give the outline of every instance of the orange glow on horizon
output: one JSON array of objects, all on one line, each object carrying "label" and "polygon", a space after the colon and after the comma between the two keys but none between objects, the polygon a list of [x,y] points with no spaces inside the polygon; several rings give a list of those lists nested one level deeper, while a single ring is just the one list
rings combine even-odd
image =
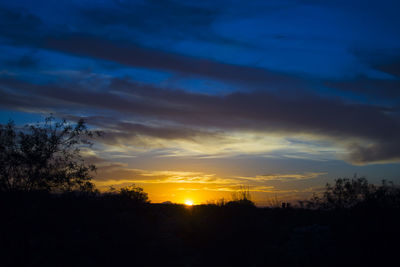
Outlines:
[{"label": "orange glow on horizon", "polygon": [[94,181],[98,189],[102,191],[107,192],[110,186],[117,188],[127,186],[134,184],[139,187],[143,188],[143,191],[148,194],[149,201],[152,203],[177,203],[182,204],[188,207],[195,205],[220,203],[222,199],[227,202],[233,199],[233,195],[240,189],[238,181],[244,180],[251,188],[250,194],[253,202],[261,206],[268,206],[271,201],[277,199],[287,202],[308,199],[312,195],[312,190],[301,190],[306,188],[293,188],[292,183],[282,183],[276,184],[275,180],[284,179],[288,179],[294,183],[299,180],[306,179],[312,180],[312,178],[318,177],[324,173],[291,173],[277,174],[243,177],[235,176],[235,177],[196,172],[166,171],[152,171],[136,169],[130,169],[127,174],[139,176],[137,179],[129,179],[125,177],[110,180],[105,177],[101,177]]}]

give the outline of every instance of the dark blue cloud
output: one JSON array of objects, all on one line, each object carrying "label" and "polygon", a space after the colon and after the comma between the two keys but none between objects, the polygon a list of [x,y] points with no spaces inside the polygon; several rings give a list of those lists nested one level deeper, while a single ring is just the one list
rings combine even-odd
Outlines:
[{"label": "dark blue cloud", "polygon": [[[352,162],[359,163],[394,160],[400,158],[398,137],[400,133],[399,111],[371,105],[350,104],[338,99],[326,99],[313,95],[305,94],[290,98],[274,93],[259,92],[249,93],[234,93],[223,96],[216,96],[191,93],[180,90],[168,90],[139,84],[128,80],[112,79],[104,90],[92,90],[86,85],[77,81],[53,84],[33,84],[8,78],[0,80],[1,105],[10,109],[25,110],[34,110],[48,109],[71,114],[71,110],[76,110],[80,113],[93,114],[107,114],[115,118],[120,118],[121,122],[117,123],[107,120],[102,123],[97,118],[91,122],[105,128],[117,130],[126,138],[139,134],[167,138],[190,138],[195,135],[207,135],[207,129],[218,129],[222,131],[252,131],[268,133],[284,133],[289,134],[302,133],[325,137],[340,143],[347,140]],[[122,123],[124,119],[133,116],[140,121],[158,121],[159,126],[151,127],[135,123]],[[173,125],[178,128],[174,130],[169,126],[161,125]]]},{"label": "dark blue cloud", "polygon": [[[122,137],[129,138],[136,134],[168,139],[180,138],[189,139],[198,135],[218,137],[218,131],[255,131],[265,133],[303,133],[321,137],[345,146],[352,162],[361,163],[398,160],[400,156],[399,132],[400,38],[398,32],[400,21],[397,15],[399,1],[294,1],[170,1],[56,1],[11,1],[0,5],[0,103],[2,109],[36,112],[51,111],[72,117],[80,114],[93,118],[93,123],[106,129],[118,129]],[[127,116],[136,122],[128,124],[123,121]],[[157,121],[157,125],[146,125],[147,120]]]}]

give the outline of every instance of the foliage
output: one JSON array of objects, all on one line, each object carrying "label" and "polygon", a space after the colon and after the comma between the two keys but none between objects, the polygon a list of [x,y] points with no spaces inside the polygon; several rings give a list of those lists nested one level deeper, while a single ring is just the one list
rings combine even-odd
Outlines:
[{"label": "foliage", "polygon": [[[181,205],[164,205],[160,204],[134,205],[132,201],[125,201],[119,194],[125,190],[114,189],[107,193],[97,194],[42,194],[42,192],[12,192],[0,194],[0,206],[2,218],[0,222],[0,256],[2,260],[2,266],[55,266],[101,266],[105,265],[118,266],[139,265],[144,266],[391,266],[397,260],[398,240],[400,240],[400,220],[398,204],[393,210],[390,203],[398,203],[399,190],[390,183],[384,183],[369,194],[366,199],[350,210],[324,210],[252,208],[245,206],[196,205],[189,209]],[[378,208],[371,208],[371,203],[379,204]]]},{"label": "foliage", "polygon": [[388,207],[400,204],[400,189],[394,186],[392,182],[388,183],[383,180],[381,186],[377,186],[369,183],[366,178],[358,178],[354,177],[353,179],[343,178],[336,179],[334,185],[327,184],[324,192],[322,196],[314,195],[310,200],[306,201],[306,207],[311,208],[334,209],[340,209],[351,208],[356,206],[365,205],[375,206],[378,205]]},{"label": "foliage", "polygon": [[121,198],[134,201],[140,203],[144,203],[148,202],[148,194],[143,191],[143,188],[133,185],[129,185],[131,186],[128,186],[120,188],[119,193],[119,194],[121,197]]},{"label": "foliage", "polygon": [[227,200],[224,198],[219,198],[221,199],[209,200],[206,202],[206,205],[212,205],[222,207],[226,205],[227,204]]},{"label": "foliage", "polygon": [[56,122],[54,117],[48,117],[43,124],[38,123],[25,126],[21,128],[17,128],[12,120],[5,125],[0,125],[0,191],[32,191],[36,190],[53,191],[62,191],[62,192],[74,190],[91,191],[95,188],[91,180],[90,172],[95,171],[95,166],[86,164],[80,154],[80,149],[84,146],[92,146],[90,140],[95,134],[100,135],[100,132],[93,132],[88,130],[84,121],[80,120],[74,125],[64,120]]},{"label": "foliage", "polygon": [[231,206],[239,206],[237,205],[244,206],[255,206],[254,202],[252,201],[251,200],[251,196],[250,191],[248,186],[242,186],[244,185],[240,186],[239,190],[233,193],[232,194],[232,201],[227,202],[226,205]]},{"label": "foliage", "polygon": [[269,198],[267,201],[268,205],[268,207],[273,208],[279,208],[283,205],[281,205],[282,202],[278,200],[276,193],[275,196],[273,198]]},{"label": "foliage", "polygon": [[381,208],[393,208],[397,209],[400,208],[400,189],[397,185],[396,187],[393,182],[388,182],[384,180],[383,180],[381,186],[375,188],[373,194],[368,194],[366,199],[365,200],[365,204],[372,207],[373,206]]},{"label": "foliage", "polygon": [[148,193],[144,192],[143,188],[139,187],[134,184],[128,186],[122,187],[118,190],[111,186],[109,191],[105,195],[111,196],[118,199],[123,201],[127,201],[137,203],[147,203],[149,202],[148,197]]}]

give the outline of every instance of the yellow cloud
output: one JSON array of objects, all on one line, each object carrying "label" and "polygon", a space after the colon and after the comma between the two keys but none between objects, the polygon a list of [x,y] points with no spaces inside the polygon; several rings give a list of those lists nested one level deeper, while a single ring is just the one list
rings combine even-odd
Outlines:
[{"label": "yellow cloud", "polygon": [[104,178],[96,180],[96,184],[100,186],[117,185],[129,183],[147,184],[162,183],[186,183],[209,184],[227,184],[237,182],[237,181],[231,179],[221,178],[218,177],[214,174],[207,174],[200,172],[172,171],[154,171],[137,169],[121,168],[121,166],[115,165],[117,166],[110,165],[112,166],[108,166],[105,174],[112,174],[121,177],[118,179],[108,179]]},{"label": "yellow cloud", "polygon": [[300,174],[296,173],[292,174],[272,174],[258,175],[254,177],[244,177],[242,176],[237,178],[246,180],[262,182],[260,181],[289,181],[300,180],[311,179],[319,177],[319,176],[327,174],[326,172],[308,172],[306,173]]}]

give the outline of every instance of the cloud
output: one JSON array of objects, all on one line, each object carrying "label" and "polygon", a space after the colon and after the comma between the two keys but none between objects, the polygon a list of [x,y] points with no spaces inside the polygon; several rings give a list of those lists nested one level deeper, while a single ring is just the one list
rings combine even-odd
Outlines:
[{"label": "cloud", "polygon": [[376,102],[377,100],[399,104],[400,96],[400,79],[382,79],[363,77],[359,77],[359,78],[351,80],[334,81],[326,82],[326,85],[332,88],[340,90],[345,92],[349,92],[366,97],[370,101]]},{"label": "cloud", "polygon": [[349,147],[350,151],[349,158],[353,164],[364,165],[372,162],[379,163],[387,163],[396,162],[400,161],[400,143],[396,140],[389,140],[385,142],[385,141],[378,143],[373,143],[368,145],[362,146],[358,144],[354,144]]},{"label": "cloud", "polygon": [[15,44],[33,44],[37,43],[38,34],[43,26],[42,20],[38,17],[30,13],[25,10],[14,10],[0,6],[0,17],[2,18],[0,22],[0,37],[7,38]]},{"label": "cloud", "polygon": [[298,88],[305,88],[304,82],[300,79],[261,68],[224,63],[213,60],[197,58],[180,54],[148,48],[122,40],[109,40],[105,38],[81,33],[68,33],[58,37],[54,36],[49,36],[46,41],[45,47],[50,49],[75,55],[116,62],[123,65],[134,67],[139,67],[154,70],[159,70],[177,73],[187,76],[208,78],[243,84],[264,85],[268,85],[273,89],[289,88],[295,86]]},{"label": "cloud", "polygon": [[398,57],[397,60],[392,60],[392,61],[385,64],[379,64],[376,68],[389,74],[397,77],[400,78],[400,60]]},{"label": "cloud", "polygon": [[[241,192],[243,189],[241,185],[231,185],[229,186],[225,186],[205,187],[200,188],[182,187],[177,189],[177,190],[182,191],[197,191],[201,190],[206,191],[229,192],[232,193],[237,192]],[[249,193],[250,192],[262,192],[264,193],[269,192],[267,193],[275,192],[279,192],[283,191],[285,192],[288,190],[279,190],[274,188],[276,187],[272,186],[252,186],[248,188]]]},{"label": "cloud", "polygon": [[179,171],[158,171],[150,170],[132,169],[121,165],[110,163],[107,167],[105,165],[98,167],[98,174],[95,180],[96,185],[102,187],[110,185],[117,185],[133,183],[140,184],[229,184],[236,183],[238,180],[223,178],[219,178],[214,174],[208,174],[201,172]]},{"label": "cloud", "polygon": [[87,163],[96,165],[97,173],[95,176],[95,183],[101,187],[109,185],[117,185],[131,183],[149,184],[170,183],[178,184],[182,183],[209,184],[227,184],[236,182],[236,180],[217,177],[215,174],[210,173],[186,171],[162,170],[147,170],[131,168],[125,163],[107,160],[97,155],[95,151],[91,150],[85,150],[82,155]]},{"label": "cloud", "polygon": [[[24,9],[0,8],[0,14],[3,19],[0,34],[9,44],[50,50],[94,59],[97,63],[105,60],[127,66],[167,72],[188,77],[215,79],[240,86],[243,92],[235,92],[223,95],[209,95],[162,88],[157,85],[142,84],[126,78],[103,79],[98,83],[88,83],[81,77],[48,77],[40,73],[26,77],[11,78],[3,73],[0,79],[0,104],[5,108],[33,112],[55,112],[68,115],[87,115],[93,124],[108,131],[103,143],[110,145],[148,145],[152,149],[157,147],[168,148],[168,143],[189,148],[190,152],[201,154],[258,153],[280,149],[285,140],[274,139],[274,145],[265,145],[269,140],[261,136],[299,136],[308,140],[323,139],[347,150],[346,160],[355,164],[398,161],[400,153],[398,137],[400,132],[398,79],[361,78],[354,80],[326,81],[328,86],[339,90],[369,96],[369,102],[352,102],[345,98],[322,97],[313,91],[313,87],[306,79],[287,73],[282,73],[255,66],[238,65],[156,49],[157,45],[149,46],[136,37],[135,25],[155,32],[162,22],[170,21],[177,35],[190,29],[180,25],[183,20],[198,30],[212,25],[223,9],[210,9],[209,3],[199,4],[176,3],[171,7],[163,2],[154,2],[135,5],[136,9],[126,8],[132,4],[114,2],[95,9],[82,6],[76,10],[80,18],[88,22],[78,29],[75,24],[67,26],[43,23],[45,18]],[[398,59],[388,63],[373,65],[376,70],[398,77]],[[154,7],[154,15],[161,17],[154,25],[141,19]],[[32,66],[32,58],[22,57],[16,62],[22,66]],[[378,105],[372,97],[378,97],[387,104]],[[132,29],[131,34],[124,35],[123,27]],[[182,149],[171,151],[171,154],[180,154]],[[97,26],[99,30],[89,31],[90,27]],[[200,144],[208,144],[203,149],[199,149]],[[131,16],[131,10],[140,17]],[[272,4],[279,9],[282,4]],[[245,142],[242,150],[238,144]],[[113,15],[120,11],[121,17]],[[112,11],[106,17],[106,10]]]},{"label": "cloud", "polygon": [[313,172],[303,173],[259,175],[252,177],[243,177],[221,176],[214,173],[195,171],[159,170],[148,170],[131,168],[125,163],[110,161],[97,156],[95,152],[89,150],[84,153],[86,162],[97,165],[97,173],[95,176],[95,183],[100,189],[104,189],[110,186],[122,186],[130,184],[139,184],[143,186],[159,185],[167,185],[172,186],[179,191],[203,191],[234,192],[241,191],[243,186],[248,186],[251,192],[278,193],[297,192],[304,191],[304,189],[292,189],[289,187],[281,188],[277,188],[269,182],[281,181],[288,183],[301,180],[314,179],[327,173],[319,173]]},{"label": "cloud", "polygon": [[[103,61],[105,60],[132,67],[137,67],[152,70],[158,70],[170,72],[190,77],[200,77],[256,86],[268,84],[271,89],[278,89],[294,87],[305,89],[305,84],[301,79],[262,68],[225,63],[215,60],[205,59],[148,47],[132,40],[133,38],[126,38],[119,36],[109,39],[110,33],[101,32],[92,35],[93,30],[81,31],[72,30],[66,26],[54,25],[45,25],[40,17],[31,13],[5,8],[0,8],[0,15],[3,14],[4,27],[0,31],[0,35],[13,45],[28,46],[34,49],[44,49]],[[107,16],[111,16],[107,10]]]},{"label": "cloud", "polygon": [[[35,84],[10,78],[0,78],[0,103],[9,108],[25,110],[29,108],[62,111],[68,114],[67,110],[75,109],[101,115],[94,117],[93,124],[109,130],[109,136],[104,141],[119,142],[141,137],[169,140],[177,139],[193,141],[216,140],[232,140],[232,133],[244,134],[249,133],[287,134],[302,136],[309,139],[324,138],[348,148],[351,152],[349,159],[351,162],[360,163],[397,160],[399,155],[393,147],[398,147],[398,138],[400,131],[400,121],[395,109],[373,105],[350,103],[337,99],[329,99],[309,94],[296,95],[296,98],[265,92],[231,93],[223,96],[207,95],[176,90],[165,89],[144,85],[128,80],[112,79],[108,87],[98,90],[92,90],[77,82]],[[373,149],[375,152],[363,157],[358,156]],[[101,114],[111,114],[108,119],[103,119]]]},{"label": "cloud", "polygon": [[6,64],[7,65],[11,67],[16,67],[22,69],[33,69],[38,66],[38,62],[39,60],[32,54],[25,54],[20,57],[20,58],[7,61]]},{"label": "cloud", "polygon": [[[125,2],[120,2],[108,3],[103,6],[97,5],[96,7],[84,6],[79,11],[83,18],[94,28],[123,28],[134,29],[142,33],[162,35],[171,35],[178,38],[184,34],[193,31],[199,34],[205,30],[216,18],[220,11],[215,5],[208,7],[204,5],[198,5],[194,4],[189,1],[173,1],[168,0],[164,1]],[[208,34],[202,34],[205,36]]]},{"label": "cloud", "polygon": [[[281,174],[265,175],[261,175],[253,177],[220,177],[215,174],[211,174],[202,172],[163,170],[154,170],[132,169],[123,164],[97,159],[103,163],[98,164],[98,174],[95,180],[96,186],[102,190],[106,190],[109,186],[119,187],[131,184],[137,184],[145,187],[158,186],[156,185],[168,186],[173,190],[191,192],[208,192],[231,193],[239,192],[243,190],[243,186],[247,186],[249,191],[256,194],[261,193],[285,195],[287,199],[292,198],[309,196],[314,190],[307,188],[298,188],[294,189],[288,188],[278,188],[274,185],[268,184],[268,182],[278,181],[289,182],[315,178],[326,173]],[[262,203],[266,201],[256,196],[256,202]]]},{"label": "cloud", "polygon": [[198,138],[210,138],[217,139],[219,134],[218,132],[213,132],[200,129],[195,129],[179,125],[147,125],[144,123],[136,123],[113,120],[112,122],[102,121],[102,118],[87,117],[86,120],[93,125],[100,126],[105,133],[103,140],[112,144],[115,143],[124,143],[132,141],[136,137],[145,137],[172,140],[177,140],[181,139],[194,141]]},{"label": "cloud", "polygon": [[270,174],[258,175],[254,177],[238,177],[238,178],[251,181],[263,182],[268,181],[277,181],[288,182],[292,181],[301,180],[313,179],[319,177],[319,176],[327,174],[326,172],[307,172],[309,173],[298,174],[300,173],[288,174]]}]

